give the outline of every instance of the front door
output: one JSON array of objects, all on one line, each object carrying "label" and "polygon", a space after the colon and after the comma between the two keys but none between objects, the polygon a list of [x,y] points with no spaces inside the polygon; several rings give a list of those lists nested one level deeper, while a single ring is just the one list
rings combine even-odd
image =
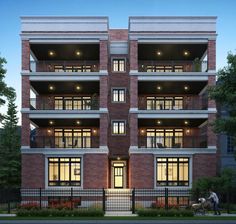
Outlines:
[{"label": "front door", "polygon": [[119,167],[114,167],[114,188],[123,188],[124,186],[124,182],[123,184],[124,180],[124,174],[123,170],[124,172],[124,167],[118,166]]},{"label": "front door", "polygon": [[112,171],[111,182],[112,188],[126,188],[126,170],[125,161],[113,161],[112,164]]}]

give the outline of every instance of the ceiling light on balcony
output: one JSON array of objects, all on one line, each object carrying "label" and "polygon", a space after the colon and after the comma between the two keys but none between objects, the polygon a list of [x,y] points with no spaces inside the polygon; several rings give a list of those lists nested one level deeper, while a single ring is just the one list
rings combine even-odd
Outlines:
[{"label": "ceiling light on balcony", "polygon": [[121,160],[121,156],[120,158],[118,155],[117,160]]},{"label": "ceiling light on balcony", "polygon": [[141,134],[144,134],[145,132],[145,130],[143,129],[141,129]]},{"label": "ceiling light on balcony", "polygon": [[81,55],[81,52],[77,50],[75,53],[78,57],[79,56]]},{"label": "ceiling light on balcony", "polygon": [[79,125],[82,123],[80,121],[76,121],[76,124]]},{"label": "ceiling light on balcony", "polygon": [[160,125],[161,123],[160,119],[159,121],[158,119],[157,124]]},{"label": "ceiling light on balcony", "polygon": [[161,86],[157,86],[157,90],[161,91],[160,90],[163,88]]},{"label": "ceiling light on balcony", "polygon": [[189,56],[189,52],[185,50],[184,52],[184,56]]},{"label": "ceiling light on balcony", "polygon": [[50,120],[49,123],[51,125],[55,124],[54,123],[54,121]]},{"label": "ceiling light on balcony", "polygon": [[48,52],[49,56],[53,57],[54,55],[55,57],[55,52],[51,50]]},{"label": "ceiling light on balcony", "polygon": [[49,129],[46,131],[49,133],[51,133],[51,130]]},{"label": "ceiling light on balcony", "polygon": [[186,119],[184,122],[185,125],[188,125],[189,123]]},{"label": "ceiling light on balcony", "polygon": [[50,91],[56,90],[54,89],[56,88],[52,85],[49,85],[49,87],[48,87]]},{"label": "ceiling light on balcony", "polygon": [[81,90],[81,88],[78,84],[76,87],[76,90]]},{"label": "ceiling light on balcony", "polygon": [[185,91],[188,91],[189,90],[189,86],[185,85],[184,88]]},{"label": "ceiling light on balcony", "polygon": [[93,133],[96,134],[97,132],[97,130],[95,129],[93,129]]},{"label": "ceiling light on balcony", "polygon": [[157,51],[157,55],[160,56],[162,55],[162,52],[161,51]]}]

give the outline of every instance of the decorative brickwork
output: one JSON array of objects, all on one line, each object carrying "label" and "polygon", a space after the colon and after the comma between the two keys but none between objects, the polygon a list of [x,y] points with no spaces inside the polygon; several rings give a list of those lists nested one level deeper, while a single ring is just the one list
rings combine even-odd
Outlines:
[{"label": "decorative brickwork", "polygon": [[108,62],[108,41],[104,40],[100,40],[100,57],[99,55],[100,59],[100,70],[107,70]]},{"label": "decorative brickwork", "polygon": [[138,42],[135,40],[131,40],[129,44],[130,46],[130,56],[129,54],[130,60],[130,70],[138,70]]},{"label": "decorative brickwork", "polygon": [[216,41],[214,40],[209,40],[208,43],[207,55],[208,57],[208,70],[215,70],[216,68]]},{"label": "decorative brickwork", "polygon": [[30,68],[30,45],[28,40],[22,40],[22,70],[28,70],[29,72]]}]

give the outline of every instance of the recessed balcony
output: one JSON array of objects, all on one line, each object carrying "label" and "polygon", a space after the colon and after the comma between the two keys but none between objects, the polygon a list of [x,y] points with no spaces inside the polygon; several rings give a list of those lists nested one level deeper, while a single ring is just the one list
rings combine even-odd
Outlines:
[{"label": "recessed balcony", "polygon": [[138,72],[145,73],[155,73],[156,75],[166,73],[177,73],[176,74],[203,72],[201,73],[207,72],[208,68],[207,67],[207,45],[205,44],[161,44],[138,44]]},{"label": "recessed balcony", "polygon": [[90,73],[99,72],[99,44],[30,44],[31,54],[30,69],[32,73],[48,73],[53,74],[51,73],[59,74],[63,73],[68,74]]}]

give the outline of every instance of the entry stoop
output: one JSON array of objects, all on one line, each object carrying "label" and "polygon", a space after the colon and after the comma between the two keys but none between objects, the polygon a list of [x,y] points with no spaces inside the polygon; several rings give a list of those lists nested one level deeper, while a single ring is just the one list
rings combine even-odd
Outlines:
[{"label": "entry stoop", "polygon": [[109,189],[105,190],[106,201],[105,206],[105,210],[107,215],[111,215],[111,214],[115,215],[119,213],[120,216],[124,215],[124,216],[128,215],[132,215],[132,189]]}]

